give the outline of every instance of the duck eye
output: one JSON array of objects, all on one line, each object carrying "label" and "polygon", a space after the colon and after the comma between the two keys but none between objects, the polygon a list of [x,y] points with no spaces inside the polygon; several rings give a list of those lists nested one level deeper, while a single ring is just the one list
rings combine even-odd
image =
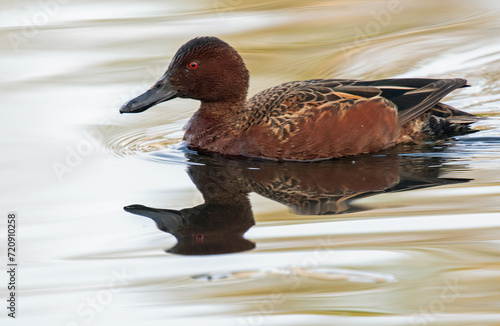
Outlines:
[{"label": "duck eye", "polygon": [[190,62],[192,63],[188,63],[190,64],[188,65],[190,69],[196,69],[198,67],[198,63],[196,62]]}]

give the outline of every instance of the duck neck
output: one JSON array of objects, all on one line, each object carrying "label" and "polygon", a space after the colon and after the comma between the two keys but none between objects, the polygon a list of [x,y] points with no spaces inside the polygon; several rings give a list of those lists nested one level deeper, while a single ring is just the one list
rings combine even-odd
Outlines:
[{"label": "duck neck", "polygon": [[234,122],[242,115],[247,114],[247,110],[245,98],[241,100],[233,100],[221,102],[202,102],[200,107],[197,113],[202,117],[219,123],[230,124]]},{"label": "duck neck", "polygon": [[244,100],[227,102],[203,102],[198,110],[193,116],[186,126],[186,131],[183,139],[196,147],[202,147],[217,140],[221,134],[231,131],[236,132],[240,130],[247,120],[249,115],[249,111]]}]

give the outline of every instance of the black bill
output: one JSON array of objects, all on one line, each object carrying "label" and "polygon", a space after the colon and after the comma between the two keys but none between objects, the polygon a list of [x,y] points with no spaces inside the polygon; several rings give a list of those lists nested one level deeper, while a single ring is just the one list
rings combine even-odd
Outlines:
[{"label": "black bill", "polygon": [[142,112],[162,102],[175,98],[177,95],[177,91],[175,90],[170,82],[170,76],[165,75],[152,87],[147,91],[141,95],[125,103],[120,109],[120,113],[137,113]]}]

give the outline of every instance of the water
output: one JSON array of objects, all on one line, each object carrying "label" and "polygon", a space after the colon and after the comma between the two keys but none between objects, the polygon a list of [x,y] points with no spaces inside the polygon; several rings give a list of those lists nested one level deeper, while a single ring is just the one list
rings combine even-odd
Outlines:
[{"label": "water", "polygon": [[[1,99],[1,200],[2,213],[15,212],[18,216],[18,319],[11,320],[3,309],[2,324],[45,325],[203,325],[500,325],[500,80],[500,5],[494,1],[379,1],[333,2],[199,1],[170,2],[149,0],[144,2],[117,1],[8,1],[0,4]],[[198,107],[196,100],[174,100],[137,115],[118,115],[119,105],[148,88],[164,71],[177,48],[194,36],[215,34],[233,45],[242,55],[252,75],[250,94],[282,82],[309,78],[466,77],[472,87],[453,92],[445,103],[488,118],[473,125],[478,132],[435,144],[401,147],[372,155],[319,163],[295,164],[239,161],[195,155],[180,144],[183,125]],[[7,298],[7,276],[1,273],[1,298]],[[6,253],[6,219],[2,219],[2,251]]]}]

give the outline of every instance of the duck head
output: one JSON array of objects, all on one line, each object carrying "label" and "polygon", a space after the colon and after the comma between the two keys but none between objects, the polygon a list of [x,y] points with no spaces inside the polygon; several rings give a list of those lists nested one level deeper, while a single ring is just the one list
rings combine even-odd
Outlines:
[{"label": "duck head", "polygon": [[199,37],[189,41],[178,50],[164,75],[148,90],[143,94],[125,103],[120,109],[120,113],[135,113],[142,112],[155,105],[177,97],[195,99],[205,102],[226,102],[245,101],[247,93],[249,80],[249,73],[242,59],[236,50],[223,41],[215,37]]}]

